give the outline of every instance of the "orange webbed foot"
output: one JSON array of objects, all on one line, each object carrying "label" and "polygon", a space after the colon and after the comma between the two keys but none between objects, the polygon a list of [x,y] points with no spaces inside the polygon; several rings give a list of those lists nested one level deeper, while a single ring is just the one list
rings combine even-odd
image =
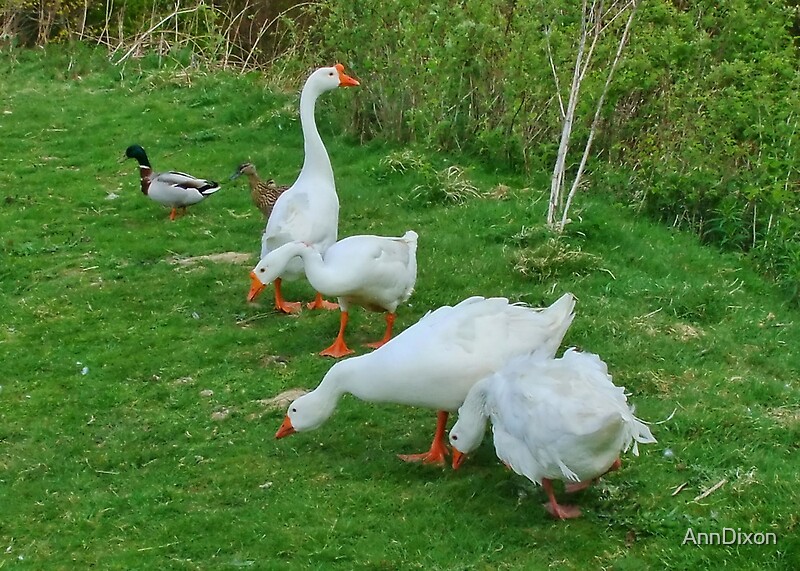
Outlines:
[{"label": "orange webbed foot", "polygon": [[387,343],[389,339],[382,339],[374,342],[366,343],[365,346],[370,348],[377,349],[381,347]]},{"label": "orange webbed foot", "polygon": [[368,347],[375,349],[379,348],[384,345],[391,340],[392,334],[393,325],[395,320],[395,314],[390,312],[386,314],[386,321],[387,325],[386,330],[384,336],[380,340],[373,342],[365,344]]},{"label": "orange webbed foot", "polygon": [[277,301],[275,306],[277,310],[281,311],[288,314],[295,314],[300,312],[302,308],[301,302],[293,302],[281,301],[279,304]]},{"label": "orange webbed foot", "polygon": [[447,450],[437,451],[432,450],[427,452],[418,454],[397,454],[398,458],[406,462],[417,462],[427,464],[444,465],[447,454]]},{"label": "orange webbed foot", "polygon": [[[288,314],[297,313],[301,310],[302,304],[299,302],[287,302],[282,295],[282,279],[278,278],[274,281],[275,295],[275,308],[278,310]],[[251,275],[251,280],[257,279]]]},{"label": "orange webbed foot", "polygon": [[311,310],[318,309],[331,310],[338,310],[340,306],[336,303],[333,303],[323,299],[320,293],[317,293],[315,297],[314,301],[308,303],[307,308]]},{"label": "orange webbed foot", "polygon": [[435,434],[429,451],[425,453],[405,455],[397,455],[402,460],[408,462],[420,462],[426,464],[433,464],[442,465],[445,463],[445,459],[449,452],[444,439],[446,425],[449,413],[441,410],[437,412],[437,424]]},{"label": "orange webbed foot", "polygon": [[577,518],[581,516],[581,511],[577,506],[571,505],[553,504],[550,502],[546,502],[542,504],[546,510],[555,518],[561,520]]},{"label": "orange webbed foot", "polygon": [[337,338],[330,346],[319,353],[322,356],[327,356],[335,358],[340,358],[350,354],[352,354],[356,352],[350,349],[349,349],[343,340]]},{"label": "orange webbed foot", "polygon": [[542,478],[541,484],[548,497],[549,501],[543,504],[546,510],[554,517],[558,519],[571,519],[579,517],[581,513],[580,509],[576,506],[568,505],[561,505],[557,503],[552,485],[552,481],[548,478]]}]

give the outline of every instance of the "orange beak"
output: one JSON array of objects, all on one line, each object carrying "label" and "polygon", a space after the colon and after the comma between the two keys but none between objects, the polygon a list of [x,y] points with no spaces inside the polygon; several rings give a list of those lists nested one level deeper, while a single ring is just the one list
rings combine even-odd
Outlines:
[{"label": "orange beak", "polygon": [[293,434],[297,431],[295,429],[292,425],[291,421],[287,415],[275,435],[275,439],[280,439]]},{"label": "orange beak", "polygon": [[250,274],[251,283],[251,287],[247,296],[247,301],[251,302],[254,301],[265,287],[265,286],[257,277],[255,273],[251,271]]},{"label": "orange beak", "polygon": [[455,471],[458,469],[466,457],[467,456],[455,448],[452,448],[452,467]]},{"label": "orange beak", "polygon": [[357,80],[351,77],[344,73],[344,65],[337,63],[335,67],[339,73],[340,87],[355,86],[359,86],[360,84]]}]

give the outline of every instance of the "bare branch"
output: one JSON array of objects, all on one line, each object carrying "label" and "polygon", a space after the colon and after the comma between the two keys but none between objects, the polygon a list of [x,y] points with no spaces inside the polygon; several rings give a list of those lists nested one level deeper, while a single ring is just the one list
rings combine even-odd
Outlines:
[{"label": "bare branch", "polygon": [[563,119],[563,126],[555,165],[551,181],[551,188],[547,219],[547,225],[551,227],[555,226],[556,210],[561,205],[564,182],[566,160],[578,98],[582,76],[581,68],[584,61],[584,53],[588,32],[588,24],[586,16],[587,0],[583,0],[581,33],[574,68],[567,109]]},{"label": "bare branch", "polygon": [[[177,9],[154,25],[145,32],[139,36],[132,46],[114,65],[118,65],[132,55],[151,34],[171,19],[183,14],[197,12],[202,5],[198,5],[192,8],[182,9]],[[177,19],[176,21],[176,36],[177,34]]]},{"label": "bare branch", "polygon": [[552,73],[553,73],[556,89],[556,93],[558,101],[562,119],[565,117],[565,111],[561,91],[560,84],[556,68],[554,63],[550,41],[551,30],[549,26],[545,30],[545,36],[547,53]]},{"label": "bare branch", "polygon": [[621,58],[622,52],[628,40],[631,25],[638,5],[636,0],[633,0],[629,15],[613,61],[596,108],[589,135],[580,164],[565,204],[562,214],[560,225],[562,230],[566,223],[568,212],[575,194],[579,186],[582,175],[591,150],[592,143],[598,127],[603,104],[607,94],[616,68]]},{"label": "bare branch", "polygon": [[260,30],[253,45],[253,49],[249,52],[243,64],[243,70],[246,68],[254,54],[257,46],[266,31],[282,18],[289,12],[296,9],[312,5],[315,3],[313,2],[304,2],[302,3],[295,4],[277,14],[272,20],[264,24]]},{"label": "bare branch", "polygon": [[[630,0],[628,3],[612,16],[610,20],[606,22],[603,26],[603,32],[607,28],[611,26],[617,18],[624,14],[626,10],[630,9],[633,4],[634,11],[636,8],[636,0]],[[603,15],[603,21],[611,11],[611,8]]]}]

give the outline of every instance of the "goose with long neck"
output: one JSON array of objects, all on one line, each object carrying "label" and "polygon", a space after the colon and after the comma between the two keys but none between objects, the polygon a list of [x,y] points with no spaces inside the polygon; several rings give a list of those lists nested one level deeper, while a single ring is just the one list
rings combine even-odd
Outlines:
[{"label": "goose with long neck", "polygon": [[459,418],[448,435],[453,451],[453,468],[457,469],[464,457],[481,443],[488,420],[492,422],[494,443],[497,456],[511,469],[543,487],[550,501],[544,506],[557,519],[577,518],[581,511],[575,506],[559,505],[554,495],[552,480],[564,480],[568,492],[586,488],[595,478],[620,467],[619,454],[632,446],[634,455],[638,455],[638,443],[656,443],[648,426],[636,417],[627,402],[624,388],[615,386],[605,363],[596,355],[570,349],[559,359],[538,359],[522,356],[512,360],[503,368],[475,384],[468,393],[459,411]]},{"label": "goose with long neck", "polygon": [[[356,86],[360,83],[346,74],[341,63],[331,67],[322,67],[309,76],[302,90],[300,101],[300,117],[304,142],[304,163],[294,184],[278,198],[270,215],[262,239],[261,258],[284,244],[295,241],[305,242],[321,253],[337,241],[339,202],[336,192],[333,171],[328,155],[317,128],[314,115],[316,99],[322,94],[338,87]],[[281,290],[282,280],[297,279],[303,275],[303,260],[296,256],[280,276],[274,279],[276,308],[287,313],[299,311],[301,303],[285,301]],[[336,305],[324,301],[318,291],[315,300],[309,307],[335,309]]]},{"label": "goose with long neck", "polygon": [[333,343],[319,354],[336,358],[353,353],[344,341],[344,333],[348,322],[350,305],[359,305],[370,310],[386,312],[386,330],[382,339],[367,345],[376,349],[391,339],[396,308],[410,298],[416,279],[416,263],[417,233],[409,230],[401,237],[386,237],[367,235],[350,236],[333,244],[323,253],[302,242],[291,242],[269,252],[256,266],[251,273],[251,288],[247,299],[252,302],[267,284],[283,273],[292,260],[298,257],[302,258],[307,279],[314,289],[326,296],[336,297],[341,311],[339,332]]},{"label": "goose with long neck", "polygon": [[531,354],[540,358],[553,358],[573,318],[574,297],[567,293],[547,308],[536,309],[501,298],[471,297],[454,306],[444,306],[430,313],[372,353],[350,358],[333,365],[315,390],[298,398],[290,405],[283,423],[276,433],[276,438],[318,428],[332,415],[339,399],[346,392],[363,400],[437,409],[437,427],[430,450],[426,453],[399,456],[403,460],[442,464],[447,453],[444,437],[448,415],[460,407],[471,387],[478,381],[504,366],[507,361],[517,356]]}]

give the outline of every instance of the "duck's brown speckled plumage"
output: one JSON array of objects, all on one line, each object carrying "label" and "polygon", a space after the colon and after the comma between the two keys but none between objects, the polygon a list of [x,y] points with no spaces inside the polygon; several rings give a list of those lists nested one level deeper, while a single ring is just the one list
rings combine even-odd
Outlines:
[{"label": "duck's brown speckled plumage", "polygon": [[277,185],[273,179],[263,180],[258,175],[254,165],[251,163],[243,163],[237,169],[232,178],[236,178],[244,174],[247,176],[251,192],[251,197],[255,206],[263,213],[266,218],[269,217],[276,202],[280,195],[290,187],[286,185]]}]

